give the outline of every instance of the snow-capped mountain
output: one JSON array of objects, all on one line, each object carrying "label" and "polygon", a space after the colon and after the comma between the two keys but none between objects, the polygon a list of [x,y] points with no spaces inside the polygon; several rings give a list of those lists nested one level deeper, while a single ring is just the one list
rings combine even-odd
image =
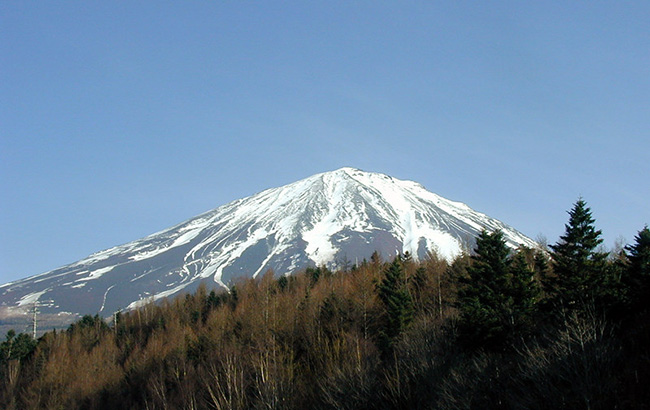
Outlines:
[{"label": "snow-capped mountain", "polygon": [[158,299],[195,289],[203,281],[210,287],[226,287],[237,277],[261,275],[271,268],[278,275],[289,274],[313,264],[334,267],[344,261],[351,262],[367,258],[377,249],[386,259],[406,250],[416,257],[422,258],[431,250],[450,260],[465,248],[470,248],[476,235],[483,229],[492,230],[501,229],[510,247],[536,245],[533,241],[505,224],[471,209],[467,205],[440,197],[414,182],[399,180],[383,174],[365,172],[350,168],[343,168],[335,171],[319,174],[285,186],[266,190],[255,195],[232,202],[148,237],[96,253],[75,263],[35,276],[0,286],[0,307],[28,310],[37,301],[41,312],[52,313],[67,312],[108,316],[116,310],[135,307],[144,300]]}]

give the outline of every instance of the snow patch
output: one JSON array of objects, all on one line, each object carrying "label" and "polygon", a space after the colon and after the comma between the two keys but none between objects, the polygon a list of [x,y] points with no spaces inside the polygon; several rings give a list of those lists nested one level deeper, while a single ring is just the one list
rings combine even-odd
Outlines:
[{"label": "snow patch", "polygon": [[101,306],[99,310],[99,312],[102,312],[104,310],[107,296],[108,292],[116,285],[110,285],[112,286],[108,287],[104,294],[103,299],[102,305]]},{"label": "snow patch", "polygon": [[88,277],[81,278],[75,281],[76,282],[80,282],[85,281],[94,280],[99,278],[106,273],[110,272],[115,266],[110,266],[102,268],[91,271]]},{"label": "snow patch", "polygon": [[129,259],[130,259],[134,261],[139,261],[151,258],[162,253],[167,251],[169,249],[165,247],[161,248],[156,248],[152,250],[150,250],[142,251],[129,257]]},{"label": "snow patch", "polygon": [[17,305],[18,307],[22,307],[32,305],[37,302],[40,297],[48,291],[51,289],[45,289],[45,290],[38,292],[31,293],[24,296],[18,301]]}]

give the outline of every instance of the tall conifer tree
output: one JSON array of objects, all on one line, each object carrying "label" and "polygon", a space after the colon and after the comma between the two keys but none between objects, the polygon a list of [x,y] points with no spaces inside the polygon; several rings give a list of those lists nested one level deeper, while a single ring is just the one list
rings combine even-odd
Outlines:
[{"label": "tall conifer tree", "polygon": [[554,275],[548,278],[547,288],[550,293],[552,305],[579,311],[591,306],[595,306],[605,290],[604,285],[606,278],[606,263],[607,253],[598,252],[597,248],[602,243],[601,232],[594,227],[594,221],[590,209],[584,200],[579,199],[569,213],[569,222],[565,226],[565,233],[555,245],[550,245]]},{"label": "tall conifer tree", "polygon": [[509,297],[508,302],[508,306],[510,313],[510,318],[509,323],[512,335],[526,334],[533,324],[532,320],[536,312],[538,301],[541,293],[539,284],[535,279],[535,271],[529,266],[523,253],[519,251],[511,261],[508,278],[509,282],[507,291]]},{"label": "tall conifer tree", "polygon": [[531,323],[540,289],[534,280],[534,273],[528,265],[523,254],[519,253],[514,258],[510,258],[510,250],[507,246],[501,231],[490,233],[483,231],[477,239],[477,245],[466,277],[462,278],[459,293],[459,306],[461,313],[461,331],[464,341],[471,345],[482,345],[494,348],[502,347],[505,341],[525,333]]},{"label": "tall conifer tree", "polygon": [[624,282],[630,300],[630,304],[634,307],[641,308],[650,309],[650,230],[647,226],[636,235],[634,245],[628,245],[625,249],[627,252],[628,267]]},{"label": "tall conifer tree", "polygon": [[395,340],[412,320],[414,311],[413,301],[407,287],[405,274],[401,257],[397,256],[384,272],[384,278],[378,286],[378,294],[385,307],[386,315],[386,320],[384,328],[381,333],[380,344],[385,355],[392,350]]},{"label": "tall conifer tree", "polygon": [[507,271],[509,263],[509,250],[505,244],[502,233],[498,231],[491,234],[484,230],[477,237],[475,252],[466,277],[461,278],[461,287],[459,291],[459,306],[461,313],[461,330],[465,341],[471,344],[499,344],[504,337],[506,332],[503,314],[507,301],[507,297],[504,292],[507,284]]}]

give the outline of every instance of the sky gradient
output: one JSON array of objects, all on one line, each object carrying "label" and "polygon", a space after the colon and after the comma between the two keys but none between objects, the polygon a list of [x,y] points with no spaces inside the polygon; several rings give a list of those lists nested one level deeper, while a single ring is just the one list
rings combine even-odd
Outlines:
[{"label": "sky gradient", "polygon": [[535,239],[541,234],[553,244],[563,232],[568,210],[581,195],[591,208],[609,248],[621,237],[629,243],[650,219],[650,2],[414,2],[216,2],[0,2],[0,284],[47,271],[107,248],[144,237],[236,199],[346,165],[419,182],[429,190],[495,217]]}]

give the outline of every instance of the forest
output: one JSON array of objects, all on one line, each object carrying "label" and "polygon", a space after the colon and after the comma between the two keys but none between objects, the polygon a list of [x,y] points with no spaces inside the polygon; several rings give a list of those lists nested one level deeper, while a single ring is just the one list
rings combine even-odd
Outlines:
[{"label": "forest", "polygon": [[107,320],[99,316],[86,316],[63,331],[51,331],[34,341],[30,335],[8,332],[0,346],[0,409],[552,409],[649,409],[650,405],[650,229],[641,228],[631,244],[606,252],[590,209],[581,198],[570,208],[564,234],[553,244],[535,249],[509,249],[500,231],[480,233],[474,247],[452,261],[445,261],[432,252],[427,259],[417,261],[407,253],[385,261],[377,252],[359,264],[335,271],[313,266],[295,275],[278,277],[271,271],[255,279],[240,280],[226,292],[200,287],[197,292],[147,305]]}]

